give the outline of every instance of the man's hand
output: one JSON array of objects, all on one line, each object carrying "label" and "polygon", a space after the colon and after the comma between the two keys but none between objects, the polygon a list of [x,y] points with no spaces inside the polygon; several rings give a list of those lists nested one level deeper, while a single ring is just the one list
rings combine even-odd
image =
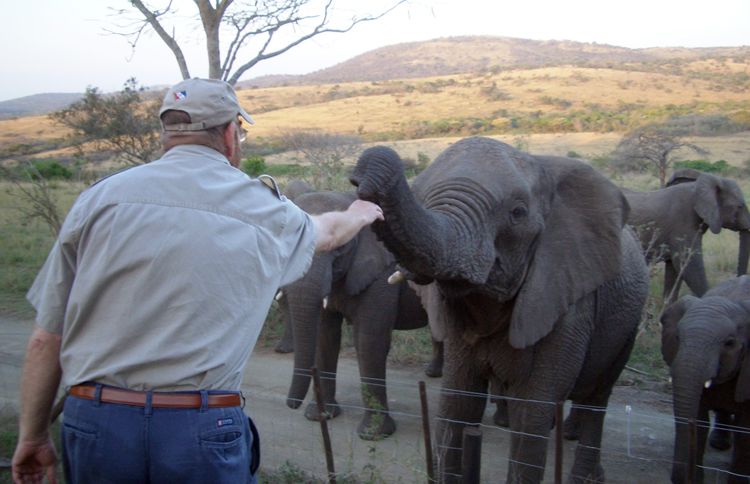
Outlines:
[{"label": "man's hand", "polygon": [[355,217],[362,217],[363,223],[363,227],[372,223],[377,220],[383,221],[384,219],[383,212],[380,206],[370,202],[358,199],[353,202],[345,212]]},{"label": "man's hand", "polygon": [[57,455],[53,443],[49,437],[46,440],[34,442],[19,442],[16,448],[12,461],[12,475],[14,483],[18,484],[35,483],[42,483],[45,473],[49,483],[53,484],[57,483],[55,471],[55,467],[57,460]]},{"label": "man's hand", "polygon": [[356,200],[343,212],[328,212],[312,216],[316,232],[316,252],[330,251],[350,241],[361,229],[377,220],[384,220],[382,209],[377,204],[362,200]]}]

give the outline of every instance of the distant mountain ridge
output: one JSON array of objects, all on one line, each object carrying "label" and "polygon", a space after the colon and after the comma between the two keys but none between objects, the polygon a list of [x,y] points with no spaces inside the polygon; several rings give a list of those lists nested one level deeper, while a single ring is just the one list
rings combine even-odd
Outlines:
[{"label": "distant mountain ridge", "polygon": [[[625,64],[638,65],[668,61],[685,61],[707,58],[750,57],[750,46],[697,48],[661,47],[634,49],[603,44],[556,40],[545,41],[493,36],[464,36],[440,38],[426,41],[396,44],[375,49],[333,66],[303,75],[272,75],[243,80],[238,83],[239,88],[353,82],[370,82],[409,78],[433,77],[465,73],[492,72],[506,69],[569,65],[593,67],[612,67]],[[0,119],[46,113],[63,108],[81,98],[82,94],[68,93],[45,93],[0,102]]]},{"label": "distant mountain ridge", "polygon": [[750,56],[750,46],[701,48],[661,47],[634,49],[603,44],[552,40],[546,41],[490,36],[465,36],[441,38],[419,42],[397,44],[375,49],[333,66],[304,75],[265,76],[239,82],[240,87],[266,87],[287,85],[367,81],[378,81],[492,71],[514,68],[529,68],[562,65],[579,65],[591,67],[660,62],[667,60],[692,60],[715,57]]},{"label": "distant mountain ridge", "polygon": [[66,107],[82,98],[83,93],[41,93],[22,97],[0,102],[0,119],[42,114],[61,109]]}]

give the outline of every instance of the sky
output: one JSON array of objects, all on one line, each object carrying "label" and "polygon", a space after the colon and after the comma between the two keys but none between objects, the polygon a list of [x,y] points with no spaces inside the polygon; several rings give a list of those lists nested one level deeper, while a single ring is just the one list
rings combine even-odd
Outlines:
[{"label": "sky", "polygon": [[[410,0],[380,20],[358,25],[352,32],[319,36],[278,57],[261,63],[246,73],[242,80],[268,74],[304,74],[334,65],[371,50],[388,45],[444,37],[470,35],[488,35],[540,40],[566,40],[600,43],[632,48],[659,47],[685,47],[750,46],[750,0],[529,0]],[[82,92],[88,87],[96,87],[105,92],[120,90],[127,79],[134,76],[142,86],[173,84],[181,79],[177,64],[165,44],[152,32],[145,33],[134,52],[123,36],[111,33],[138,16],[133,9],[130,17],[116,14],[114,8],[129,8],[127,0],[36,0],[32,2],[4,2],[0,19],[0,101],[46,92]],[[174,0],[184,21],[175,24],[175,31],[180,38],[193,76],[207,76],[204,48],[200,40],[201,29],[189,20],[196,8],[190,0]],[[377,11],[394,0],[337,0],[335,12],[343,17]],[[148,5],[157,7],[168,2],[149,1]]]}]

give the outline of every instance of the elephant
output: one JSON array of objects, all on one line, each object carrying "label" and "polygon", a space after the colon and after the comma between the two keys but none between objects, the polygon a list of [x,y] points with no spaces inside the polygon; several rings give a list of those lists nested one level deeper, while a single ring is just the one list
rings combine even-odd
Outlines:
[{"label": "elephant", "polygon": [[[281,353],[291,353],[293,350],[293,332],[291,319],[289,317],[288,307],[285,294],[280,290],[275,297],[279,308],[283,315],[285,324],[284,328],[284,332],[280,340],[274,348],[274,351]],[[284,188],[283,193],[289,200],[293,201],[301,194],[314,191],[314,187],[303,180],[291,180]]]},{"label": "elephant", "polygon": [[[310,269],[302,278],[283,288],[294,334],[294,372],[288,394],[287,405],[294,410],[300,406],[310,386],[310,370],[315,364],[321,373],[321,392],[327,419],[340,415],[341,410],[335,398],[337,366],[341,342],[342,322],[344,318],[352,324],[354,340],[362,384],[362,399],[366,411],[358,427],[358,435],[364,440],[375,440],[390,436],[396,429],[396,423],[390,415],[385,385],[387,356],[391,345],[391,331],[396,330],[407,330],[425,327],[428,323],[428,317],[419,299],[407,283],[389,284],[387,279],[395,270],[395,259],[369,228],[365,228],[350,242],[335,250],[317,254],[313,257]],[[346,209],[356,198],[355,193],[312,192],[300,195],[294,202],[310,214]],[[305,416],[311,420],[318,420],[321,416],[314,401],[307,406]]]},{"label": "elephant", "polygon": [[[629,206],[620,189],[587,164],[570,158],[532,155],[488,137],[468,137],[453,143],[408,185],[404,175],[404,165],[396,150],[379,145],[363,151],[350,177],[359,197],[382,206],[385,221],[377,221],[370,227],[397,258],[405,279],[424,286],[421,296],[424,304],[432,304],[427,313],[441,313],[439,321],[445,325],[443,381],[435,432],[439,481],[459,483],[462,457],[461,440],[465,425],[479,425],[486,409],[488,388],[502,389],[507,397],[511,436],[508,482],[541,482],[544,474],[548,435],[554,421],[555,403],[567,400],[589,406],[606,407],[613,386],[629,357],[648,292],[648,269],[635,233],[625,224]],[[581,413],[581,435],[570,480],[604,480],[599,454],[604,412]]]},{"label": "elephant", "polygon": [[[698,421],[697,434],[696,478],[690,482],[703,482],[702,460],[706,439],[709,410],[720,410],[733,415],[735,428],[741,428],[742,432],[734,432],[734,448],[730,471],[735,474],[750,476],[750,359],[748,355],[750,340],[750,276],[744,275],[720,283],[699,298],[687,294],[668,307],[662,315],[662,356],[670,369],[673,385],[673,399],[675,422],[674,456],[671,478],[674,483],[686,482],[688,473],[687,464],[689,456],[687,423],[690,419]],[[747,478],[729,475],[728,482],[748,482]]]},{"label": "elephant", "polygon": [[740,232],[740,244],[737,275],[746,274],[750,247],[750,215],[741,189],[734,180],[687,169],[675,172],[665,188],[648,192],[640,192],[623,189],[632,209],[627,222],[639,229],[642,246],[649,262],[665,261],[664,290],[664,299],[668,304],[677,300],[681,283],[683,279],[694,294],[700,297],[708,290],[708,283],[702,253],[702,235],[709,229],[716,234],[724,228]]}]

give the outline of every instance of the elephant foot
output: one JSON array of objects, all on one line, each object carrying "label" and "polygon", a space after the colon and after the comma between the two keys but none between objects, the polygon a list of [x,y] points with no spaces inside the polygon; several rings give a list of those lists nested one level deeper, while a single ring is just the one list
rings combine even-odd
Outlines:
[{"label": "elephant foot", "polygon": [[565,420],[563,426],[563,437],[567,440],[578,440],[580,436],[580,431],[578,419],[573,416],[575,414],[570,414]]},{"label": "elephant foot", "polygon": [[709,442],[710,446],[715,449],[723,451],[724,450],[728,450],[732,444],[730,431],[723,429],[715,428],[710,432]]},{"label": "elephant foot", "polygon": [[570,484],[605,484],[605,476],[603,467],[599,464],[597,464],[593,472],[587,475],[583,476],[572,471],[567,481]]},{"label": "elephant foot", "polygon": [[286,341],[282,339],[278,342],[274,348],[275,352],[284,354],[293,352],[293,346],[292,342],[288,341]]},{"label": "elephant foot", "polygon": [[[326,419],[332,419],[336,417],[341,414],[341,410],[337,402],[335,401],[332,403],[325,403],[325,410],[323,416]],[[313,402],[308,404],[305,411],[305,416],[308,420],[317,421],[321,421],[321,415],[319,411],[316,403]]]},{"label": "elephant foot", "polygon": [[493,416],[493,422],[498,426],[506,428],[509,427],[509,421],[507,401],[502,399],[496,401],[496,410]]},{"label": "elephant foot", "polygon": [[442,377],[442,361],[438,361],[434,359],[431,362],[425,365],[424,371],[427,376],[435,378]]},{"label": "elephant foot", "polygon": [[358,434],[361,439],[370,441],[377,440],[381,440],[389,436],[395,432],[396,428],[396,423],[388,413],[380,412],[367,411],[357,429]]}]

